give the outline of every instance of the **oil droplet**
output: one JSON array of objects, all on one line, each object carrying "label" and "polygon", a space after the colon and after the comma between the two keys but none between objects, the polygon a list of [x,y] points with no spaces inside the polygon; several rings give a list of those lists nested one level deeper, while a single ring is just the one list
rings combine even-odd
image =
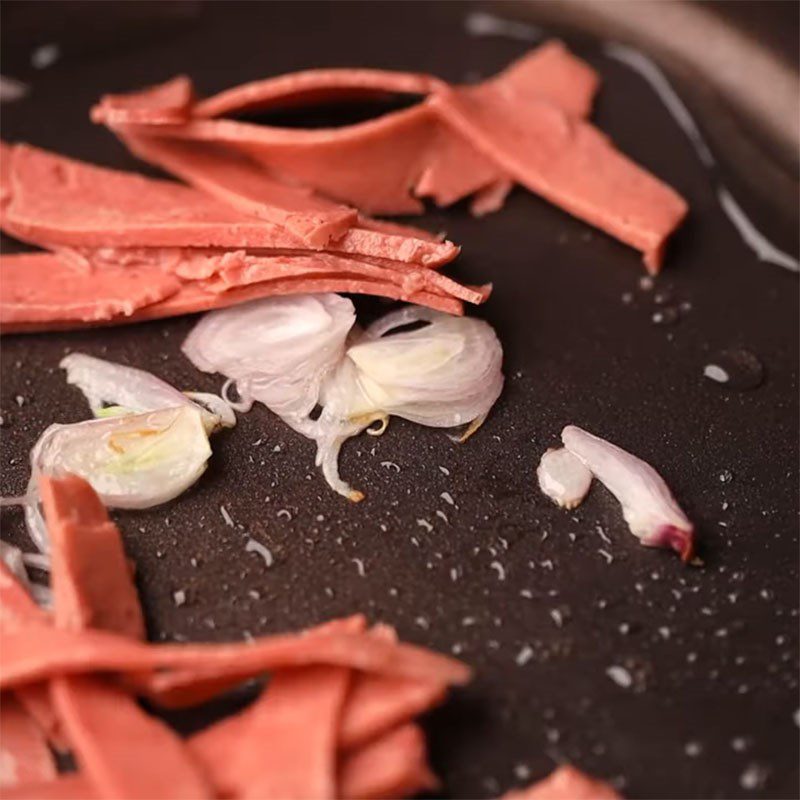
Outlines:
[{"label": "oil droplet", "polygon": [[723,350],[716,354],[703,369],[703,373],[706,378],[727,388],[743,391],[754,389],[761,385],[764,379],[764,367],[758,358],[751,352],[742,348],[736,348]]},{"label": "oil droplet", "polygon": [[676,308],[669,306],[661,309],[653,313],[651,318],[653,323],[659,325],[670,325],[676,323],[679,319],[679,313]]}]

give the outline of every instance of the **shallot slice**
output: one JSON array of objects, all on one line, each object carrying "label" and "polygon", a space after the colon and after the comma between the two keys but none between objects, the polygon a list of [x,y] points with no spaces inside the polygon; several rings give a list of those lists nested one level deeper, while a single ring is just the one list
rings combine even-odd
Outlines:
[{"label": "shallot slice", "polygon": [[[369,327],[347,351],[345,358],[323,386],[320,398],[323,410],[310,435],[318,442],[317,464],[322,466],[324,477],[334,490],[352,500],[360,500],[364,495],[340,479],[338,468],[338,455],[343,442],[378,421],[382,426],[375,431],[381,433],[390,414],[432,427],[453,427],[469,425],[469,433],[480,424],[494,404],[503,386],[501,346],[491,326],[481,320],[451,316],[423,308],[408,307],[387,315]],[[396,329],[421,322],[425,327],[393,333]]]},{"label": "shallot slice", "polygon": [[547,450],[542,457],[537,470],[538,483],[542,492],[562,508],[573,509],[580,505],[590,488],[592,480],[592,473],[578,458],[565,448],[551,449]]},{"label": "shallot slice", "polygon": [[624,518],[633,534],[646,546],[670,548],[678,552],[684,562],[690,561],[694,553],[694,527],[678,505],[661,476],[646,462],[618,447],[573,425],[563,428],[561,439],[566,449],[578,458],[611,492],[621,504]]},{"label": "shallot slice", "polygon": [[47,551],[47,537],[40,512],[36,490],[38,475],[72,473],[87,479],[107,507],[137,509],[155,506],[175,498],[197,481],[204,471],[211,452],[200,410],[189,404],[179,407],[86,421],[67,425],[55,424],[46,429],[31,452],[31,477],[28,489],[31,500],[25,509],[28,531],[38,548]]},{"label": "shallot slice", "polygon": [[183,352],[198,369],[207,372],[219,372],[228,378],[227,386],[234,383],[242,402],[241,407],[245,411],[254,400],[258,400],[291,424],[305,418],[317,404],[322,383],[342,358],[347,336],[356,321],[352,301],[334,294],[308,294],[267,298],[208,313],[197,324],[183,344]]},{"label": "shallot slice", "polygon": [[[235,425],[235,414],[218,396],[201,393],[192,395],[182,393],[164,381],[143,370],[111,362],[81,353],[73,353],[64,357],[60,363],[61,368],[66,370],[68,383],[75,385],[83,392],[95,416],[106,416],[110,414],[135,413],[185,406],[199,410],[205,427],[210,432],[221,425],[228,427]],[[107,403],[114,408],[106,408]]]}]

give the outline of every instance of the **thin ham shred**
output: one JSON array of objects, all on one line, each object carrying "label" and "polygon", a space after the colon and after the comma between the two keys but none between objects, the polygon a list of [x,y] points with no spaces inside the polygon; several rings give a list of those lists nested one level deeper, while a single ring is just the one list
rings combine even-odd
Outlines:
[{"label": "thin ham shred", "polygon": [[[439,785],[427,763],[424,736],[413,720],[442,699],[448,686],[468,679],[468,669],[451,659],[400,643],[391,627],[377,625],[368,631],[363,615],[332,621],[301,634],[266,637],[249,644],[213,645],[152,645],[144,642],[141,612],[119,532],[88,483],[76,476],[42,477],[40,489],[52,551],[53,615],[40,611],[4,564],[0,566],[0,630],[3,642],[0,657],[4,733],[8,709],[19,715],[37,747],[15,747],[15,752],[47,753],[48,762],[25,756],[30,766],[7,796],[19,798],[211,798],[399,798]],[[185,740],[135,702],[136,692],[157,700],[178,690],[195,704],[266,672],[271,673],[265,689],[248,708]],[[19,704],[4,702],[9,692],[48,686],[55,713],[78,765],[78,774],[58,776],[41,730]]]},{"label": "thin ham shred", "polygon": [[45,737],[40,728],[15,697],[4,695],[0,701],[0,790],[5,798],[5,788],[31,781],[40,781],[56,777],[56,766]]},{"label": "thin ham shred", "polygon": [[[140,92],[141,108],[104,97],[91,113],[94,120],[110,127],[135,154],[199,185],[198,177],[214,195],[248,207],[259,195],[245,179],[218,180],[225,152],[251,160],[250,170],[267,180],[285,180],[371,214],[420,213],[420,197],[430,197],[439,205],[448,205],[473,194],[472,211],[479,216],[501,208],[512,180],[642,252],[647,270],[658,272],[667,239],[686,215],[687,204],[675,191],[618,152],[606,137],[586,122],[600,80],[594,70],[554,40],[523,56],[500,73],[476,86],[451,86],[431,76],[364,70],[317,70],[248,83],[195,103],[186,118],[169,124],[147,122],[148,109],[157,102],[164,87],[151,88],[154,98]],[[393,94],[414,94],[422,99],[414,106],[353,125],[322,129],[289,129],[232,119],[227,115],[350,99],[366,99]],[[193,147],[216,148],[218,164],[186,172]]]}]

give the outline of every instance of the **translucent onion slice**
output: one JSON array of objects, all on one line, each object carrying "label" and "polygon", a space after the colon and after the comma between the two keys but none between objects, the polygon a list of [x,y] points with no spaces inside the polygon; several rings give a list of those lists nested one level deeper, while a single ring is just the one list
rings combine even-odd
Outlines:
[{"label": "translucent onion slice", "polygon": [[356,321],[352,302],[335,294],[309,294],[267,298],[206,314],[190,333],[183,345],[183,353],[202,371],[221,373],[234,383],[242,401],[241,408],[246,409],[253,400],[258,400],[286,420],[297,424],[311,412],[318,402],[321,385],[343,355],[347,336]]},{"label": "translucent onion slice", "polygon": [[[31,452],[31,475],[28,494],[34,496],[39,474],[74,473],[84,478],[93,486],[107,507],[139,509],[155,506],[175,498],[197,481],[204,471],[211,452],[200,410],[188,405],[140,414],[112,417],[67,425],[55,424],[47,428]],[[47,539],[37,502],[26,507],[26,520],[30,534],[40,549],[47,550]]]},{"label": "translucent onion slice", "polygon": [[574,455],[565,448],[548,449],[543,456],[537,469],[537,477],[541,491],[562,508],[573,509],[580,505],[590,488],[593,476],[590,470]]},{"label": "translucent onion slice", "polygon": [[663,479],[650,465],[624,450],[571,424],[562,430],[562,441],[567,450],[577,457],[611,492],[621,504],[624,518],[633,534],[646,546],[671,548],[679,553],[683,561],[691,561],[694,551],[694,527],[678,505]]},{"label": "translucent onion slice", "polygon": [[[338,456],[342,443],[376,421],[384,422],[392,414],[432,427],[452,427],[471,424],[469,434],[481,423],[499,396],[503,385],[502,348],[491,326],[478,319],[454,317],[428,309],[409,307],[388,315],[369,327],[347,351],[345,358],[323,387],[320,397],[323,409],[312,434],[318,444],[317,460],[330,487],[353,501],[364,496],[340,479],[338,468]],[[427,323],[425,327],[389,334],[398,328],[421,322]]]},{"label": "translucent onion slice", "polygon": [[204,425],[209,432],[222,425],[228,427],[235,425],[235,416],[231,408],[219,397],[203,393],[184,394],[162,380],[144,370],[115,363],[80,353],[72,353],[62,359],[59,366],[66,370],[68,383],[76,385],[85,395],[94,415],[100,417],[118,414],[137,413],[181,406],[194,407],[200,411]]}]

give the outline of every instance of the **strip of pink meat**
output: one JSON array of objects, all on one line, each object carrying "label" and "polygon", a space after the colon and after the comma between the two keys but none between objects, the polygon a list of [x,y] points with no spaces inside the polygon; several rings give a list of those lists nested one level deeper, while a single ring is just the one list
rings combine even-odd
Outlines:
[{"label": "strip of pink meat", "polygon": [[339,772],[339,797],[343,800],[359,800],[363,798],[382,800],[411,797],[424,791],[433,791],[439,788],[439,782],[428,765],[425,738],[421,729],[413,723],[407,723],[346,754],[341,760]]},{"label": "strip of pink meat", "polygon": [[62,257],[49,253],[26,253],[0,256],[0,280],[2,284],[0,295],[0,326],[4,332],[12,332],[20,327],[27,329],[48,329],[53,320],[83,325],[94,322],[126,321],[140,308],[156,304],[180,292],[183,282],[180,278],[167,272],[157,265],[133,265],[129,267],[111,267],[91,273],[78,271]]},{"label": "strip of pink meat", "polygon": [[[25,145],[15,145],[11,151],[10,198],[5,205],[1,221],[4,230],[16,238],[50,248],[56,245],[68,247],[205,247],[307,250],[303,242],[282,227],[240,212],[194,189],[169,181],[155,180],[134,174],[98,167]],[[434,242],[356,228],[346,231],[328,250],[411,262],[433,267],[449,262],[458,254],[458,248],[450,242]]]},{"label": "strip of pink meat", "polygon": [[[126,691],[100,676],[58,676],[50,684],[52,700],[80,766],[100,796],[129,800],[152,798],[196,800],[212,796],[211,789],[177,735],[162,722],[147,715]],[[41,477],[39,488],[53,553],[51,575],[54,599],[54,623],[62,629],[80,632],[90,629],[114,631],[124,637],[144,638],[144,626],[138,597],[125,556],[120,535],[94,490],[85,480],[69,474],[62,478]]]},{"label": "strip of pink meat", "polygon": [[358,223],[358,212],[354,209],[338,205],[318,197],[310,190],[281,183],[269,176],[268,172],[237,152],[201,143],[171,141],[167,139],[123,134],[123,141],[132,153],[143,160],[156,165],[198,189],[243,212],[283,227],[310,248],[319,249],[342,238],[347,231]]},{"label": "strip of pink meat", "polygon": [[556,205],[643,252],[646,268],[654,273],[659,270],[666,241],[687,213],[687,204],[675,191],[621,154],[603,134],[589,124],[565,115],[563,111],[545,103],[519,103],[513,95],[489,85],[455,92],[440,93],[432,100],[442,119],[467,138],[501,169],[515,180]]},{"label": "strip of pink meat", "polygon": [[44,735],[34,720],[13,696],[4,695],[0,704],[0,794],[5,797],[5,788],[30,781],[40,781],[54,778],[56,774],[56,766]]},{"label": "strip of pink meat", "polygon": [[4,638],[0,659],[0,689],[14,688],[60,675],[102,671],[135,674],[159,670],[140,679],[140,688],[156,701],[182,689],[202,690],[204,685],[217,685],[222,678],[233,682],[276,669],[321,664],[439,683],[461,685],[470,679],[470,671],[464,664],[437,653],[405,643],[385,643],[365,634],[332,633],[313,637],[289,634],[259,638],[252,643],[161,645],[143,644],[117,635],[96,631],[73,632],[43,625],[34,629],[27,623],[22,630],[13,624],[7,625],[5,615],[0,630]]},{"label": "strip of pink meat", "polygon": [[[268,171],[290,177],[331,197],[352,204],[369,213],[419,213],[423,208],[413,195],[431,197],[440,205],[448,205],[506,177],[496,163],[431,115],[430,98],[447,90],[447,84],[429,76],[366,70],[314,70],[241,85],[197,104],[191,121],[171,126],[153,126],[104,118],[101,103],[92,118],[105,122],[125,138],[155,134],[162,138],[222,144],[252,157]],[[571,55],[560,42],[547,42],[486,83],[514,94],[520,102],[551,102],[571,114],[587,115],[597,87],[597,76],[588,65]],[[305,105],[312,103],[410,92],[427,97],[421,104],[352,126],[315,130],[282,129],[218,117],[251,109]]]}]

